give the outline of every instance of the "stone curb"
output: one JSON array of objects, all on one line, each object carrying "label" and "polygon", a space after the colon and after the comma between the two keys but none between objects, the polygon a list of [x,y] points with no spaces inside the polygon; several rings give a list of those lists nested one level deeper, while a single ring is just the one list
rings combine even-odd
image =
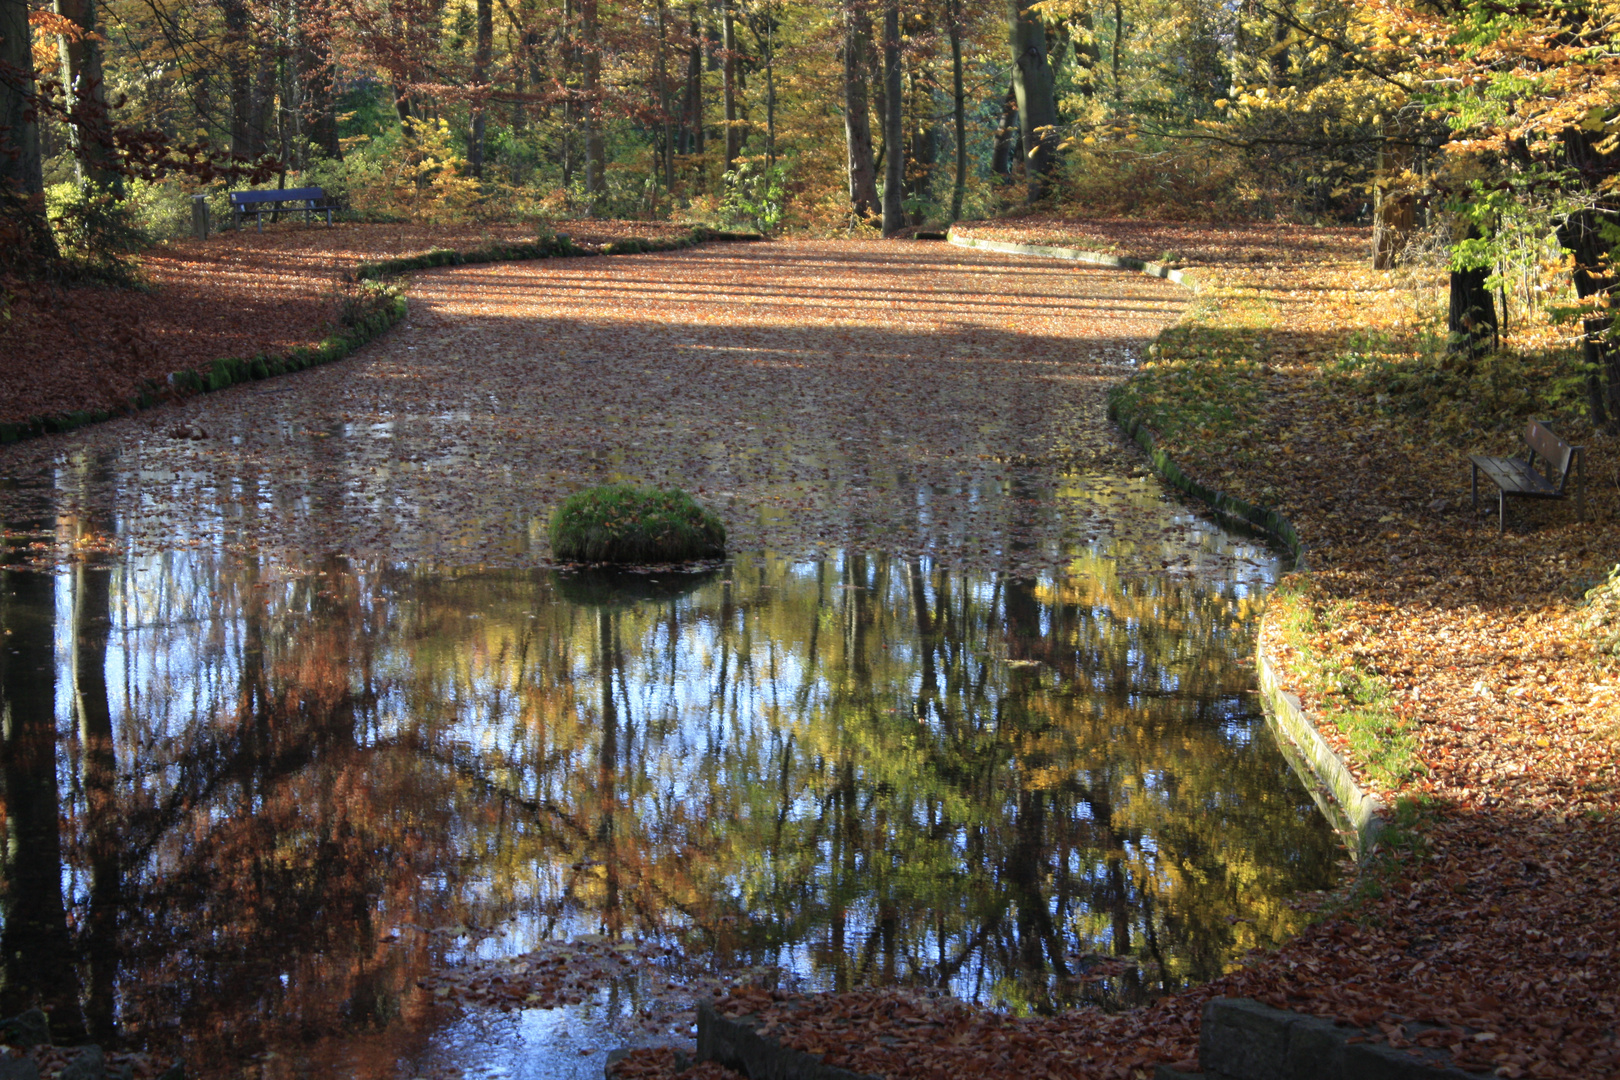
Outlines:
[{"label": "stone curb", "polygon": [[[1479,1075],[1451,1067],[1445,1051],[1425,1048],[1413,1053],[1384,1044],[1363,1041],[1366,1033],[1357,1028],[1341,1027],[1329,1020],[1275,1009],[1249,999],[1216,998],[1207,1003],[1203,1012],[1200,1041],[1200,1062],[1205,1080],[1478,1080]],[[1170,1080],[1185,1075],[1160,1067],[1157,1080]]]},{"label": "stone curb", "polygon": [[[1344,758],[1325,740],[1314,720],[1294,694],[1284,689],[1277,675],[1277,666],[1262,645],[1257,651],[1257,674],[1262,698],[1268,717],[1286,738],[1277,741],[1323,813],[1345,839],[1355,856],[1365,859],[1384,828],[1385,804],[1376,796],[1361,788]],[[1265,622],[1262,616],[1262,642]]]},{"label": "stone curb", "polygon": [[820,1057],[783,1046],[774,1039],[758,1030],[760,1025],[751,1017],[726,1017],[717,1013],[710,1002],[701,999],[698,1004],[697,1060],[718,1062],[728,1068],[741,1072],[752,1080],[877,1080],[872,1077],[823,1064]]}]

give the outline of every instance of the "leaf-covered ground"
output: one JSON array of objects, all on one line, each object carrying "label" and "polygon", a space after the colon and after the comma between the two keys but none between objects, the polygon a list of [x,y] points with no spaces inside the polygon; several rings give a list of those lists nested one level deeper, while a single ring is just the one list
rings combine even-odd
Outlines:
[{"label": "leaf-covered ground", "polygon": [[[187,369],[205,369],[217,358],[278,354],[320,342],[338,318],[344,281],[361,261],[422,253],[436,247],[467,251],[494,243],[533,242],[534,229],[522,226],[454,227],[343,224],[332,228],[298,223],[217,234],[206,241],[182,240],[156,247],[138,258],[147,291],[93,287],[66,288],[40,283],[0,282],[0,296],[10,295],[9,318],[0,319],[0,354],[4,359],[0,390],[0,423],[90,409],[120,409],[142,382]],[[566,231],[581,245],[685,234],[685,229],[659,222],[571,222]]]},{"label": "leaf-covered ground", "polygon": [[0,473],[14,479],[0,506],[12,526],[55,511],[117,514],[117,545],[138,551],[197,544],[276,552],[291,560],[326,551],[452,565],[531,565],[549,560],[544,533],[549,511],[577,487],[612,480],[681,485],[721,512],[733,549],[800,553],[853,543],[996,569],[1060,565],[1069,546],[1136,528],[1128,570],[1171,570],[1176,548],[1158,543],[1167,520],[1152,484],[1103,418],[1104,392],[1186,303],[1171,284],[1122,273],[921,243],[787,242],[712,245],[681,252],[452,267],[414,276],[407,321],[351,359],[0,451]]},{"label": "leaf-covered ground", "polygon": [[[1367,785],[1402,810],[1364,876],[1320,922],[1283,948],[1220,980],[1134,1013],[1013,1021],[944,1002],[880,993],[775,1001],[767,994],[733,994],[722,1007],[775,1018],[781,1038],[850,1068],[893,1076],[1133,1076],[1157,1062],[1193,1062],[1201,1003],[1214,994],[1253,996],[1278,1006],[1334,1018],[1394,1047],[1440,1047],[1456,1065],[1504,1076],[1592,1077],[1620,1075],[1616,1012],[1620,998],[1620,821],[1617,810],[1620,680],[1600,645],[1615,631],[1593,632],[1577,599],[1620,552],[1620,448],[1612,436],[1568,426],[1587,445],[1588,522],[1578,522],[1571,504],[1513,504],[1508,534],[1499,537],[1493,514],[1470,509],[1466,451],[1511,453],[1523,420],[1509,403],[1464,439],[1445,404],[1406,409],[1344,376],[1373,341],[1416,372],[1421,356],[1400,357],[1409,306],[1388,277],[1364,268],[1365,234],[1309,230],[1329,241],[1282,257],[1220,256],[1221,230],[1173,226],[1198,233],[1196,250],[1212,253],[1192,320],[1164,335],[1125,398],[1189,474],[1243,499],[1283,509],[1309,547],[1310,570],[1277,600],[1267,643]],[[1113,226],[1009,223],[970,229],[970,235],[1096,248]],[[1151,249],[1122,240],[1116,250],[1152,258]],[[1254,229],[1231,233],[1241,254]]]}]

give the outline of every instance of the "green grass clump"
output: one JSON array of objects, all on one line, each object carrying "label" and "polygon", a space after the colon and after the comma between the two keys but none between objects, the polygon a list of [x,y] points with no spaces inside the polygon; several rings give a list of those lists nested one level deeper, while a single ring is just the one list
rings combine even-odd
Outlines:
[{"label": "green grass clump", "polygon": [[554,557],[567,561],[628,564],[669,563],[724,556],[726,531],[717,516],[681,491],[613,484],[587,489],[567,497],[551,517],[550,536]]}]

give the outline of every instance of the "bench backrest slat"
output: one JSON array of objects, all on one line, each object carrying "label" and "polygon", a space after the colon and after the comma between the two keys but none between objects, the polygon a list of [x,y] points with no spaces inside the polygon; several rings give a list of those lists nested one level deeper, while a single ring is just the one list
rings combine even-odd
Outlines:
[{"label": "bench backrest slat", "polygon": [[1576,448],[1557,436],[1550,428],[1540,421],[1532,421],[1527,428],[1524,437],[1534,455],[1546,463],[1550,471],[1548,480],[1557,484],[1561,491],[1564,486]]},{"label": "bench backrest slat", "polygon": [[239,204],[301,200],[318,200],[326,197],[322,187],[306,187],[302,188],[277,190],[253,190],[233,192],[229,193],[230,201]]}]

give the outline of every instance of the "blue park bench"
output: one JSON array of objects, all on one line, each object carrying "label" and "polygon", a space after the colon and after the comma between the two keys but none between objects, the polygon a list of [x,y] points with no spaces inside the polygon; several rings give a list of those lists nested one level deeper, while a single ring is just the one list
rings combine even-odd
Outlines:
[{"label": "blue park bench", "polygon": [[[250,214],[256,216],[258,229],[262,233],[262,218],[265,213],[278,213],[285,209],[295,212],[302,209],[307,223],[313,213],[325,213],[327,225],[332,225],[333,206],[316,204],[326,202],[325,190],[317,186],[291,189],[238,191],[229,193],[234,223],[239,229],[244,218]],[[302,206],[283,207],[287,203],[302,203]]]}]

